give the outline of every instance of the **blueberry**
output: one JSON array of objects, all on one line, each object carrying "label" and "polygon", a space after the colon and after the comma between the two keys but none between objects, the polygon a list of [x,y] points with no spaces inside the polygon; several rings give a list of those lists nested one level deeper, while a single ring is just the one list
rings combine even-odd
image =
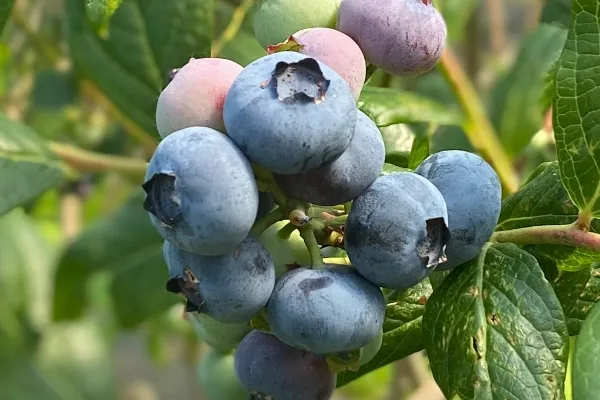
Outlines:
[{"label": "blueberry", "polygon": [[243,68],[238,64],[230,60],[217,58],[205,58],[195,59],[191,58],[189,62],[177,71],[168,85],[161,93],[158,99],[156,113],[156,122],[159,133],[163,138],[174,132],[188,127],[199,126],[209,127],[224,133],[223,112],[223,104],[227,93],[236,78]]},{"label": "blueberry", "polygon": [[330,399],[335,388],[336,382],[336,376],[331,372],[325,359],[313,354],[287,345],[274,336],[254,329],[245,337],[236,350],[234,363],[236,375],[242,384],[253,396],[253,400],[326,400]]},{"label": "blueberry", "polygon": [[444,197],[448,212],[449,226],[451,237],[446,249],[447,262],[437,268],[443,270],[451,269],[476,257],[483,246],[489,239],[494,231],[498,222],[500,213],[502,189],[499,179],[493,168],[478,155],[468,152],[457,150],[448,150],[431,155],[420,164],[415,172],[425,177],[435,185]]},{"label": "blueberry", "polygon": [[208,400],[249,400],[250,394],[242,385],[237,378],[234,367],[234,354],[224,354],[211,350],[201,357],[198,367],[198,378],[203,392]]},{"label": "blueberry", "polygon": [[323,63],[295,52],[284,51],[263,57],[248,65],[237,78],[227,96],[224,107],[224,118],[227,134],[251,160],[276,173],[287,174],[304,172],[331,163],[341,155],[348,146],[353,135],[356,122],[356,105],[348,84],[334,71]]},{"label": "blueberry", "polygon": [[335,27],[337,12],[341,0],[262,0],[259,1],[254,14],[254,31],[256,38],[263,48],[275,44],[285,41],[293,33],[305,28],[316,27]]},{"label": "blueberry", "polygon": [[289,38],[285,42],[274,45],[268,47],[269,53],[290,49],[297,51],[309,57],[313,57],[329,66],[344,78],[349,85],[357,101],[364,85],[366,74],[366,62],[359,46],[348,36],[341,32],[330,28],[316,27],[301,30],[295,33]]},{"label": "blueberry", "polygon": [[337,29],[354,39],[360,47],[368,62],[393,75],[413,76],[422,74],[432,69],[441,56],[446,43],[447,31],[446,25],[442,17],[429,0],[343,0],[340,6],[337,21]]},{"label": "blueberry", "polygon": [[146,175],[146,181],[143,186],[147,194],[144,207],[149,213],[152,222],[162,236],[176,246],[188,251],[206,255],[217,255],[227,253],[243,240],[254,223],[258,208],[258,192],[253,172],[250,163],[229,138],[215,130],[203,127],[193,127],[178,131],[166,137],[158,146],[149,164]]},{"label": "blueberry", "polygon": [[327,206],[341,204],[354,199],[375,181],[383,167],[385,156],[385,148],[381,134],[374,122],[361,111],[357,111],[357,123],[354,135],[350,144],[343,154],[330,164],[301,174],[281,175],[275,175],[275,179],[284,192],[291,196],[314,204]]},{"label": "blueberry", "polygon": [[170,279],[167,283],[167,288],[170,292],[183,294],[187,298],[186,311],[203,313],[220,322],[227,323],[239,323],[246,322],[259,313],[269,299],[275,284],[275,270],[269,254],[257,240],[251,237],[246,237],[232,252],[219,256],[202,256],[179,249],[165,241],[163,248],[163,254],[169,268]]},{"label": "blueberry", "polygon": [[313,270],[304,268],[292,270],[279,279],[266,308],[267,320],[274,334],[286,344],[318,354],[327,354],[354,350],[366,345],[377,336],[383,323],[385,308],[385,301],[380,289],[363,278],[351,267],[329,264],[326,268]]},{"label": "blueberry", "polygon": [[436,187],[426,179],[412,172],[399,172],[379,177],[369,188],[358,197],[354,201],[345,226],[345,247],[352,264],[360,274],[373,283],[381,287],[393,289],[404,289],[415,285],[431,273],[440,261],[445,259],[444,250],[449,237],[447,212],[444,199]]},{"label": "blueberry", "polygon": [[187,318],[190,322],[199,338],[211,347],[221,352],[227,352],[233,350],[239,343],[244,336],[251,330],[249,321],[238,323],[222,323],[202,313],[191,312],[187,314]]}]

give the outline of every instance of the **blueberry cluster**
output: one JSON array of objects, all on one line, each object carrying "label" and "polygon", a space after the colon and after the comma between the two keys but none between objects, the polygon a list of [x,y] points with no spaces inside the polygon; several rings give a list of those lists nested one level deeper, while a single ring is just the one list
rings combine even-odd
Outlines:
[{"label": "blueberry cluster", "polygon": [[[403,290],[420,282],[436,269],[450,269],[474,258],[493,232],[500,212],[500,183],[493,169],[477,155],[460,151],[446,151],[429,156],[415,171],[382,172],[385,156],[384,143],[376,124],[355,105],[365,80],[366,60],[396,74],[421,73],[439,58],[431,51],[425,61],[421,47],[381,44],[379,51],[371,42],[373,35],[387,35],[379,19],[367,12],[365,0],[343,0],[337,16],[339,30],[322,27],[305,28],[267,49],[268,54],[243,68],[232,61],[216,58],[192,59],[172,76],[172,80],[160,95],[156,115],[158,128],[162,139],[149,164],[143,187],[146,193],[144,205],[154,226],[165,240],[163,252],[169,273],[166,289],[185,298],[187,315],[201,338],[221,354],[235,349],[235,363],[211,356],[216,369],[233,365],[242,398],[284,400],[329,400],[336,384],[336,372],[357,368],[374,358],[381,347],[386,304],[382,289]],[[351,266],[322,262],[321,257],[332,250],[317,240],[309,211],[313,207],[331,207],[348,204],[342,225],[335,228],[343,239],[336,247],[337,255],[348,256]],[[444,22],[427,0],[394,0],[395,11]],[[200,375],[209,381],[223,381],[210,378],[212,369],[203,364]],[[275,9],[279,2],[266,0],[260,6]],[[319,229],[332,229],[324,221]]]}]

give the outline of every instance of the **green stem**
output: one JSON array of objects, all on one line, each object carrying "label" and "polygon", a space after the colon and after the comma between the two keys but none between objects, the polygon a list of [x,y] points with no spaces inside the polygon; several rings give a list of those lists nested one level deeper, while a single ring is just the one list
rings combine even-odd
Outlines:
[{"label": "green stem", "polygon": [[133,176],[142,179],[145,175],[147,167],[147,163],[142,160],[134,158],[104,154],[85,150],[72,145],[55,142],[48,142],[49,149],[56,155],[72,167],[80,171],[114,171]]},{"label": "green stem", "polygon": [[593,250],[600,252],[600,234],[589,232],[580,229],[574,224],[569,225],[554,225],[536,226],[495,232],[492,236],[491,241],[500,242],[510,242],[521,245],[534,244],[547,244],[564,245]]},{"label": "green stem", "polygon": [[303,239],[308,250],[311,261],[311,266],[313,269],[322,267],[324,264],[320,249],[315,236],[314,229],[311,224],[307,225],[299,228],[300,235]]},{"label": "green stem", "polygon": [[16,26],[21,30],[28,40],[37,50],[41,54],[52,64],[56,64],[61,59],[62,55],[51,43],[46,41],[44,37],[38,34],[30,25],[24,16],[19,12],[18,7],[13,7],[12,13],[11,17]]},{"label": "green stem", "polygon": [[272,194],[275,202],[283,212],[289,212],[288,202],[288,198],[287,196],[276,183],[272,173],[263,167],[257,164],[253,164],[252,167],[255,174],[257,180],[261,180],[265,182],[267,186],[267,190]]},{"label": "green stem", "polygon": [[325,222],[325,225],[334,229],[336,229],[344,226],[347,220],[348,216],[349,215],[342,215],[329,220]]},{"label": "green stem", "polygon": [[450,49],[446,48],[438,64],[440,71],[454,92],[466,115],[464,126],[465,133],[473,146],[483,157],[488,159],[496,171],[506,192],[513,193],[519,188],[519,178],[512,164],[489,119],[482,100],[477,93],[472,82],[467,75],[455,55]]},{"label": "green stem", "polygon": [[249,234],[257,238],[259,236],[267,229],[272,225],[284,219],[284,215],[280,208],[276,208],[275,210],[263,217],[259,220],[255,222]]},{"label": "green stem", "polygon": [[219,57],[219,56],[225,45],[235,38],[239,31],[248,13],[255,4],[256,0],[243,0],[241,4],[234,9],[231,19],[228,25],[222,33],[213,43],[211,51],[211,57]]},{"label": "green stem", "polygon": [[348,214],[350,212],[352,203],[350,200],[349,202],[347,202],[343,204],[344,210],[345,213]]}]

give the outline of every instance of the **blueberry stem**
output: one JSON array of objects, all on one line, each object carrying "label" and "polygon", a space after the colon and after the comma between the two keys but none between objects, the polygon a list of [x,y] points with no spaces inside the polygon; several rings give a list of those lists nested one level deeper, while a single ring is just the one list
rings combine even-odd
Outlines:
[{"label": "blueberry stem", "polygon": [[285,217],[283,213],[279,207],[274,210],[268,214],[257,221],[255,223],[251,229],[250,234],[256,237],[260,236],[262,233],[272,225],[284,219]]},{"label": "blueberry stem", "polygon": [[518,189],[519,183],[519,178],[512,164],[511,160],[505,151],[490,120],[482,100],[476,90],[473,83],[468,76],[454,53],[447,46],[438,64],[440,72],[452,89],[466,116],[462,126],[471,144],[483,157],[488,159],[498,174],[505,192],[512,193]]},{"label": "blueberry stem", "polygon": [[366,71],[365,84],[368,83],[371,78],[378,68],[372,64],[368,64],[366,68]]},{"label": "blueberry stem", "polygon": [[342,215],[329,220],[325,222],[326,226],[331,227],[329,228],[337,229],[343,227],[344,227],[348,217],[347,215]]},{"label": "blueberry stem", "polygon": [[262,185],[266,186],[266,190],[271,193],[276,204],[285,212],[289,212],[288,207],[288,197],[281,189],[277,184],[274,178],[272,173],[263,167],[257,164],[253,164],[252,167],[257,180],[262,182]]},{"label": "blueberry stem", "polygon": [[577,223],[566,225],[556,225],[536,226],[495,232],[492,236],[491,241],[500,242],[510,242],[521,245],[534,244],[547,244],[564,245],[593,250],[600,252],[600,234],[585,231],[578,226]]},{"label": "blueberry stem", "polygon": [[352,203],[350,200],[349,202],[347,202],[343,204],[344,210],[344,211],[346,214],[350,212]]},{"label": "blueberry stem", "polygon": [[300,234],[303,239],[308,250],[311,261],[311,267],[314,269],[324,266],[323,258],[322,257],[319,244],[317,242],[315,235],[314,228],[311,223],[301,227],[299,229]]}]

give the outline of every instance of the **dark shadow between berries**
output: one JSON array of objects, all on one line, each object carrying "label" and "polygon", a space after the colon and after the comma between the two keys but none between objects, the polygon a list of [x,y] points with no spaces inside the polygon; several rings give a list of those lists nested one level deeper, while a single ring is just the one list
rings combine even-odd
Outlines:
[{"label": "dark shadow between berries", "polygon": [[446,246],[450,239],[450,232],[443,218],[434,218],[426,221],[426,238],[418,245],[417,252],[420,259],[427,268],[434,268],[439,264],[445,262],[447,259],[445,252]]}]

